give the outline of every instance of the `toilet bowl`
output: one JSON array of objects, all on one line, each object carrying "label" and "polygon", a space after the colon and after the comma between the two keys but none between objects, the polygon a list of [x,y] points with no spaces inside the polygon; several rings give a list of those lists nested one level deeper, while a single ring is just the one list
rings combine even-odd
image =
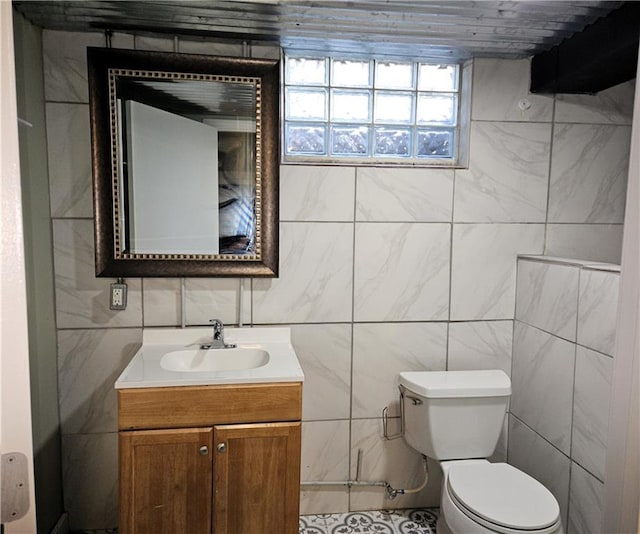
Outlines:
[{"label": "toilet bowl", "polygon": [[441,514],[437,529],[438,534],[489,533],[512,534],[563,534],[557,501],[545,487],[533,478],[506,463],[490,463],[484,459],[441,462],[444,476],[441,498]]},{"label": "toilet bowl", "polygon": [[399,373],[404,437],[408,444],[426,456],[439,461],[444,474],[441,498],[441,513],[437,528],[438,534],[563,534],[558,503],[550,491],[532,477],[506,463],[491,463],[486,460],[494,451],[501,431],[511,390],[510,380],[504,372],[497,370],[484,371],[410,372]]}]

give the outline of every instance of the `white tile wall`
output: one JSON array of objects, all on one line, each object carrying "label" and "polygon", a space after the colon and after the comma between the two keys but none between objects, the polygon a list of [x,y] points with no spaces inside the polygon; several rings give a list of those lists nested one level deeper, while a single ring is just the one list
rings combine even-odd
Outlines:
[{"label": "white tile wall", "polygon": [[448,317],[449,294],[450,224],[402,223],[356,223],[356,232],[354,272],[354,321],[401,321],[444,320]]},{"label": "white tile wall", "polygon": [[513,321],[475,321],[473,322],[457,322],[449,324],[448,353],[448,359],[447,370],[497,369],[501,369],[510,376],[511,370],[513,327]]},{"label": "white tile wall", "polygon": [[451,300],[451,319],[458,321],[500,319],[512,319],[514,315],[516,280],[516,265],[513,261],[514,256],[527,250],[534,254],[542,252],[544,239],[544,225],[506,224],[454,224],[452,247]]},{"label": "white tile wall", "polygon": [[[382,438],[379,408],[394,401],[395,374],[404,368],[510,368],[511,323],[514,317],[517,253],[541,254],[545,249],[561,256],[575,251],[581,258],[601,261],[619,255],[630,114],[627,103],[630,87],[624,86],[594,97],[556,98],[528,93],[529,61],[475,60],[470,170],[449,170],[359,167],[281,166],[280,278],[244,281],[243,324],[289,324],[305,373],[303,471],[305,477],[345,478],[347,468],[354,477],[357,449],[363,449],[363,478],[387,478],[399,487],[419,483],[420,456],[400,440],[387,442]],[[104,35],[46,31],[43,36],[54,244],[62,406],[64,415],[65,497],[73,528],[104,528],[116,526],[116,435],[111,433],[115,415],[110,383],[143,326],[179,326],[181,314],[180,279],[129,279],[128,309],[119,313],[108,310],[109,279],[95,279],[88,163],[86,45],[104,46]],[[438,503],[439,473],[432,465],[430,486],[420,495],[389,503],[379,490],[312,489],[303,493],[303,511],[325,512]],[[212,316],[237,324],[239,280],[188,279],[185,311],[188,324],[206,324]],[[567,488],[561,502],[565,511],[568,491],[568,458],[531,430],[540,451],[522,463],[555,476],[554,488]],[[242,55],[240,43],[179,39],[179,52]],[[113,45],[151,50],[174,50],[173,36],[134,36],[116,33]],[[251,43],[247,50],[255,57],[278,57],[278,47]],[[576,189],[577,178],[585,174],[587,187]],[[555,137],[550,136],[556,106]],[[587,167],[577,156],[585,151]],[[509,454],[519,454],[510,443]],[[505,449],[506,431],[500,442]]]},{"label": "white tile wall", "polygon": [[351,406],[351,372],[352,324],[301,324],[291,326],[292,343],[305,375],[303,391],[303,421],[349,419]]},{"label": "white tile wall", "polygon": [[383,407],[389,406],[389,416],[399,416],[398,399],[398,374],[403,371],[415,371],[428,370],[433,371],[446,370],[447,323],[370,323],[354,325],[353,363],[353,395],[352,418],[371,418],[380,417]]},{"label": "white tile wall", "polygon": [[630,137],[630,126],[595,125],[591,124],[557,124],[554,130],[553,151],[551,166],[548,221],[559,223],[623,223]]},{"label": "white tile wall", "polygon": [[46,107],[48,160],[49,164],[49,180],[57,186],[50,191],[51,213],[53,217],[93,217],[92,194],[92,169],[91,164],[89,106],[84,104],[50,103]]},{"label": "white tile wall", "polygon": [[253,319],[255,323],[336,322],[346,322],[352,320],[353,223],[280,223],[280,271],[278,279],[256,279],[253,283]]},{"label": "white tile wall", "polygon": [[578,345],[576,355],[576,363],[573,414],[572,446],[571,455],[573,459],[602,481],[605,481],[605,473],[607,438],[613,359],[609,357],[582,347]]},{"label": "white tile wall", "polygon": [[142,328],[114,329],[64,330],[58,331],[58,384],[60,391],[59,402],[62,434],[91,434],[117,431],[117,397],[113,384],[140,346],[142,341]]},{"label": "white tile wall", "polygon": [[591,475],[574,462],[571,463],[571,480],[569,513],[567,534],[602,534],[601,528],[604,496],[604,484]]},{"label": "white tile wall", "polygon": [[181,300],[180,279],[170,278],[147,278],[143,280],[143,319],[145,327],[156,326],[173,326],[181,324]]},{"label": "white tile wall", "polygon": [[123,311],[113,311],[109,309],[109,296],[110,284],[113,280],[95,277],[93,223],[91,219],[53,219],[53,227],[57,322],[57,328],[104,328],[142,325],[142,310],[141,283],[140,279],[128,279],[127,309]]},{"label": "white tile wall", "polygon": [[517,293],[516,302],[516,319],[525,323],[568,340],[576,341],[576,320],[577,316],[579,271],[574,266],[560,265],[546,262],[524,261],[520,260],[518,264]]},{"label": "white tile wall", "polygon": [[102,47],[106,46],[106,39],[104,33],[80,33],[43,30],[43,52],[45,91],[46,102],[77,102],[88,103],[88,92],[86,50],[87,46]]},{"label": "white tile wall", "polygon": [[[474,60],[474,87],[472,103],[472,119],[476,121],[550,122],[553,114],[554,99],[546,95],[536,95],[529,93],[530,65],[528,60],[504,61],[497,59],[482,58]],[[529,107],[525,111],[518,105],[524,100]]]},{"label": "white tile wall", "polygon": [[239,304],[239,298],[240,292],[238,279],[228,278],[212,279],[192,278],[185,281],[186,296],[185,303],[186,325],[209,325],[210,319],[220,319],[226,324],[233,324],[238,322]]},{"label": "white tile wall", "polygon": [[578,337],[578,343],[603,353],[613,356],[615,351],[615,331],[618,300],[619,272],[588,270],[580,271],[580,298],[577,327]]},{"label": "white tile wall", "polygon": [[[347,480],[349,476],[349,464],[350,460],[349,443],[349,420],[339,420],[337,421],[316,421],[303,423],[302,434],[301,481],[306,482]],[[319,514],[327,511],[344,512],[349,510],[349,492],[346,487],[338,486],[315,486],[313,487],[303,487],[301,494],[301,514]]]},{"label": "white tile wall", "polygon": [[574,344],[522,323],[516,321],[514,328],[511,412],[530,427],[563,452],[568,455],[570,451],[572,412],[574,366],[576,349]]},{"label": "white tile wall", "polygon": [[[558,496],[553,480],[545,479],[545,464],[552,457],[563,458],[563,474],[571,464],[568,512],[567,533],[600,532],[605,473],[607,436],[615,338],[615,318],[617,306],[619,269],[614,266],[600,265],[596,267],[577,261],[560,263],[556,258],[544,262],[544,258],[520,258],[518,272],[517,319],[514,332],[512,418],[509,439],[509,461],[543,482]],[[545,457],[531,458],[533,442],[546,450]],[[577,338],[568,341],[557,336],[577,331]],[[544,332],[519,320],[543,327],[551,333]],[[570,314],[555,312],[569,307],[573,308]],[[564,482],[561,496],[566,499]],[[575,367],[571,364],[575,352]]]},{"label": "white tile wall", "polygon": [[280,167],[280,220],[285,221],[352,221],[354,217],[355,179],[355,168],[348,167],[285,166]]},{"label": "white tile wall", "polygon": [[461,222],[544,222],[546,217],[548,177],[551,137],[551,125],[501,122],[475,122],[471,128],[471,142],[469,170],[456,170],[456,189],[454,211],[454,221]]},{"label": "white tile wall", "polygon": [[547,229],[544,255],[610,263],[620,263],[622,247],[623,224],[568,224],[547,224]]},{"label": "white tile wall", "polygon": [[357,190],[356,221],[397,222],[447,222],[451,221],[454,175],[453,170],[362,167],[357,169]]}]

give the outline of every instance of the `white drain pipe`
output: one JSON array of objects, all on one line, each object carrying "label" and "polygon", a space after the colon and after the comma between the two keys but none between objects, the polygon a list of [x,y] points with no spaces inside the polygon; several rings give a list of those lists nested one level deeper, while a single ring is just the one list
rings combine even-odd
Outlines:
[{"label": "white drain pipe", "polygon": [[428,474],[427,457],[423,455],[424,479],[422,483],[417,487],[409,489],[395,489],[386,481],[360,481],[359,477],[362,454],[362,450],[358,449],[356,480],[334,481],[306,481],[300,483],[302,487],[344,486],[349,488],[366,486],[369,487],[384,487],[386,491],[386,495],[387,499],[393,500],[399,495],[412,494],[417,493],[425,488],[428,482]]}]

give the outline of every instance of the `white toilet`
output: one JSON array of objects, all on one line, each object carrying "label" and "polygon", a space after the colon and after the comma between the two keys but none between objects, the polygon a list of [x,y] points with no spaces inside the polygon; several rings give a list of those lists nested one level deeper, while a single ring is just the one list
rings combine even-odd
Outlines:
[{"label": "white toilet", "polygon": [[441,501],[441,514],[437,526],[438,534],[496,533],[511,534],[563,534],[558,504],[555,498],[544,486],[528,475],[505,463],[490,463],[486,460],[494,451],[501,432],[511,390],[510,380],[504,372],[499,370],[480,371],[400,372],[399,380],[402,397],[402,412],[404,436],[408,444],[426,456],[439,461],[444,473]]}]

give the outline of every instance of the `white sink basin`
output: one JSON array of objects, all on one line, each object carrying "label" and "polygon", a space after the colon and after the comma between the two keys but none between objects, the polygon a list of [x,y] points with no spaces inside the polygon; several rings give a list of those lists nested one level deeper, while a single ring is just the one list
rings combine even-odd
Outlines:
[{"label": "white sink basin", "polygon": [[303,382],[304,376],[291,342],[290,329],[282,327],[225,328],[225,342],[237,345],[232,349],[200,349],[202,345],[211,344],[213,332],[211,328],[192,327],[183,329],[171,328],[144,328],[142,345],[116,381],[116,389],[132,388],[244,384],[249,383]]},{"label": "white sink basin", "polygon": [[259,348],[229,348],[227,349],[197,349],[173,351],[166,354],[160,359],[160,366],[167,371],[182,372],[201,372],[224,371],[255,369],[266,365],[269,361],[269,353]]}]

